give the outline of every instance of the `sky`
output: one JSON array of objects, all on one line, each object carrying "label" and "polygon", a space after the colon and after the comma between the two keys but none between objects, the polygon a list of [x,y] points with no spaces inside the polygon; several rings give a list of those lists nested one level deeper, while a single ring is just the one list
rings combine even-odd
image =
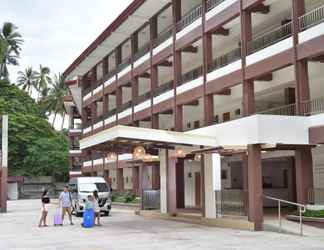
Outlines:
[{"label": "sky", "polygon": [[[37,71],[40,65],[49,67],[53,73],[63,72],[97,37],[133,0],[0,0],[0,25],[8,21],[14,23],[17,27],[23,38],[24,42],[22,46],[21,57],[19,61],[20,65],[9,68],[11,81],[14,82],[17,77],[17,72],[31,66]],[[60,126],[61,121],[58,119],[56,127]]]}]

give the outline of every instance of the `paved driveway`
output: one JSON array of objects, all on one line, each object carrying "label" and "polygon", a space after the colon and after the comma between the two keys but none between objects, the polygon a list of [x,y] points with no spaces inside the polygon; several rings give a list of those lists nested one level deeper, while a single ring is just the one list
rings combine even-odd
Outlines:
[{"label": "paved driveway", "polygon": [[[40,210],[39,201],[31,200],[26,201],[21,201],[9,202],[9,212],[6,214],[0,214],[0,250],[11,250],[15,249],[24,250],[34,249],[45,250],[53,249],[58,250],[101,250],[105,249],[110,250],[120,249],[143,250],[149,249],[156,250],[162,249],[165,250],[169,249],[173,250],[182,249],[186,250],[201,249],[211,249],[215,250],[232,249],[243,249],[247,250],[256,249],[260,250],[267,249],[290,249],[297,250],[301,249],[314,250],[324,250],[324,233],[322,237],[303,237],[267,232],[248,232],[193,225],[182,223],[169,221],[146,219],[135,215],[130,211],[114,210],[111,217],[104,217],[103,222],[104,226],[90,229],[83,229],[80,225],[80,219],[75,218],[75,225],[71,226],[40,228],[36,227]],[[51,207],[50,224],[52,224],[55,207]]]}]

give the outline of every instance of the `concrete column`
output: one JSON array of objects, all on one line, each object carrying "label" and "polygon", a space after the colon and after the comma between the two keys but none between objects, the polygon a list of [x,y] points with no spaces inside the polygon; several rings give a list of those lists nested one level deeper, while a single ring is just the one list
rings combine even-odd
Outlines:
[{"label": "concrete column", "polygon": [[160,212],[163,213],[167,213],[167,150],[163,149],[161,149],[159,153],[160,163]]},{"label": "concrete column", "polygon": [[206,203],[205,205],[206,200],[205,183],[205,159],[204,161],[205,156],[203,154],[201,161],[201,175],[200,173],[201,179],[201,209],[202,217],[206,217]]},{"label": "concrete column", "polygon": [[120,192],[124,191],[124,183],[123,172],[123,168],[117,168],[116,171],[116,175],[117,187],[117,191]]},{"label": "concrete column", "polygon": [[261,153],[261,149],[260,145],[248,145],[248,180],[249,202],[249,212],[248,216],[250,221],[255,223],[254,227],[255,231],[259,231],[263,230],[263,197],[262,176]]},{"label": "concrete column", "polygon": [[144,166],[142,165],[140,166],[139,167],[139,192],[141,200],[140,207],[141,211],[142,210],[144,209],[143,196],[144,182],[143,178],[144,174]]},{"label": "concrete column", "polygon": [[[213,159],[212,154],[206,154],[203,158],[204,163],[205,181],[205,193],[204,197],[205,201],[205,217],[211,219],[216,218],[216,203],[214,185],[214,179],[216,176],[215,170],[216,171],[218,170],[215,168]],[[219,175],[219,180],[220,178],[220,173]],[[216,161],[215,164],[217,164]],[[220,157],[219,160],[220,162]]]},{"label": "concrete column", "polygon": [[176,161],[177,161],[175,157],[169,157],[169,156],[168,152],[166,156],[167,158],[167,211],[169,215],[175,215],[177,206],[177,199],[176,180]]},{"label": "concrete column", "polygon": [[153,165],[152,168],[152,189],[155,190],[160,190],[160,166],[158,165]]},{"label": "concrete column", "polygon": [[185,198],[184,179],[184,159],[178,159],[176,165],[176,200],[177,208],[184,208],[185,206]]},{"label": "concrete column", "polygon": [[134,166],[132,169],[132,176],[133,188],[133,192],[137,195],[141,194],[139,192],[139,168],[138,166]]},{"label": "concrete column", "polygon": [[174,114],[175,122],[175,131],[182,132],[183,130],[183,105],[177,105],[175,108],[175,116]]},{"label": "concrete column", "polygon": [[310,148],[306,148],[304,149],[300,149],[295,151],[295,158],[296,180],[296,186],[297,202],[303,204],[307,204],[308,202],[308,193],[309,189],[313,188],[313,172],[312,153]]},{"label": "concrete column", "polygon": [[7,211],[7,206],[8,188],[8,171],[7,167],[1,167],[0,172],[0,212],[2,213],[6,213]]}]

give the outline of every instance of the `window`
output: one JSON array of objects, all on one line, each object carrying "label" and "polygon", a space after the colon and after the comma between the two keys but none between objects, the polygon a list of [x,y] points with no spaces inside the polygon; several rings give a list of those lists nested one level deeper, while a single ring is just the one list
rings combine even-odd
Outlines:
[{"label": "window", "polygon": [[223,180],[227,179],[227,171],[225,170],[221,170],[221,179]]}]

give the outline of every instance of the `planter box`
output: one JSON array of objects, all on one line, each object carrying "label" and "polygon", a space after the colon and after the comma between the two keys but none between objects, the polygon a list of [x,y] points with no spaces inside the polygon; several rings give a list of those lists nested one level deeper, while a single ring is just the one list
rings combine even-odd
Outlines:
[{"label": "planter box", "polygon": [[[310,217],[306,217],[302,216],[302,221],[305,222],[314,222],[323,223],[324,225],[324,218],[318,218]],[[288,214],[287,219],[293,221],[298,221],[299,223],[299,216],[293,215],[289,215]]]}]

